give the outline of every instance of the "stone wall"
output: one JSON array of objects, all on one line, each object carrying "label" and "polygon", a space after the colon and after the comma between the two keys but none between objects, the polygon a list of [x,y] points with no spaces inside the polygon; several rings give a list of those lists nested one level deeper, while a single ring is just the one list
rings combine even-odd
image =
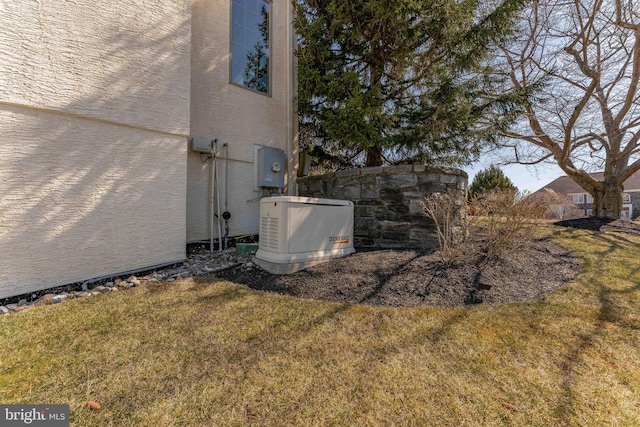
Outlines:
[{"label": "stone wall", "polygon": [[385,167],[374,167],[333,172],[322,175],[298,178],[298,192],[300,196],[350,200],[354,202],[354,243],[357,248],[392,248],[401,247],[429,249],[437,247],[433,221],[426,217],[423,213],[421,202],[426,195],[446,191],[458,192],[462,199],[466,194],[468,175],[463,171],[451,168],[419,165],[400,165]]}]

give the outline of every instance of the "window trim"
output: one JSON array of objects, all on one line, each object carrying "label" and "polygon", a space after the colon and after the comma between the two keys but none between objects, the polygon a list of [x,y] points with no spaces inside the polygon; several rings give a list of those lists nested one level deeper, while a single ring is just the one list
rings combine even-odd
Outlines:
[{"label": "window trim", "polygon": [[267,91],[265,92],[251,88],[245,85],[237,83],[233,81],[233,15],[233,8],[234,0],[229,1],[229,29],[228,33],[229,37],[229,43],[228,47],[229,57],[228,70],[229,76],[228,80],[230,85],[247,90],[251,92],[272,98],[273,74],[273,14],[274,4],[273,0],[261,0],[268,4],[269,8],[268,35],[268,50],[269,52],[267,70]]},{"label": "window trim", "polygon": [[623,212],[626,212],[628,215],[626,217],[627,220],[632,220],[633,210],[633,206],[630,204],[625,204],[622,206],[621,213],[621,219],[623,219]]}]

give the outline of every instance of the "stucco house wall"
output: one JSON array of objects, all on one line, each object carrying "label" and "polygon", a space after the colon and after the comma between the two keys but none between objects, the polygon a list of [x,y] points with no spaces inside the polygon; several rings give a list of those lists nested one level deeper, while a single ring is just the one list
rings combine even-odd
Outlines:
[{"label": "stucco house wall", "polygon": [[[195,0],[193,6],[191,77],[191,135],[213,139],[217,138],[220,149],[227,143],[229,156],[228,183],[224,159],[218,161],[221,203],[224,203],[224,190],[228,188],[228,210],[231,214],[229,236],[235,236],[259,232],[259,200],[265,193],[254,186],[255,152],[257,146],[267,146],[284,150],[288,159],[285,194],[295,195],[295,170],[297,166],[297,152],[295,148],[295,117],[292,110],[295,87],[292,50],[293,36],[291,28],[292,15],[290,2],[286,0],[275,0],[271,1],[270,56],[270,68],[271,80],[269,94],[259,93],[230,83],[231,10],[231,0]],[[209,203],[211,162],[189,149],[188,157],[187,226],[187,242],[210,239],[209,229],[210,207]],[[218,238],[216,229],[213,237]],[[226,151],[219,153],[224,157]]]},{"label": "stucco house wall", "polygon": [[191,2],[174,0],[99,2],[84,0],[69,2],[44,0],[39,2],[3,2],[0,17],[0,298],[100,276],[180,260],[185,256],[186,224],[187,143],[190,123]]}]

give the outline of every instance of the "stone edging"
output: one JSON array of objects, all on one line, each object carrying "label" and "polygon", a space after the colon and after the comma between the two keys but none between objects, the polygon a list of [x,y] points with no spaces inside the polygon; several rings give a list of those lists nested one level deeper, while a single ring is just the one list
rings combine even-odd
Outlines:
[{"label": "stone edging", "polygon": [[[8,298],[6,300],[19,300],[15,303],[0,305],[0,316],[24,311],[34,307],[61,303],[72,299],[96,296],[106,293],[119,291],[129,288],[164,282],[171,282],[182,279],[208,275],[237,267],[249,270],[256,268],[251,260],[252,254],[236,255],[235,248],[231,248],[226,251],[211,253],[205,250],[190,254],[187,260],[181,265],[156,271],[141,277],[131,276],[124,278],[115,278],[94,283],[92,289],[83,291],[80,283],[59,287],[37,293],[32,293],[16,297]],[[33,294],[37,296],[30,301]]]}]

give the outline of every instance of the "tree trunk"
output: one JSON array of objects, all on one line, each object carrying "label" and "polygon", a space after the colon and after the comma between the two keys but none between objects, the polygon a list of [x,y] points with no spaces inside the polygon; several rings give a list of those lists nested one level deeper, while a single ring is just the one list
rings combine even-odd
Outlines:
[{"label": "tree trunk", "polygon": [[604,182],[602,189],[595,189],[593,196],[594,198],[593,212],[596,217],[603,217],[615,219],[619,219],[621,215],[622,203],[622,189],[614,183]]},{"label": "tree trunk", "polygon": [[374,147],[369,147],[366,151],[366,156],[365,165],[366,167],[379,166],[383,165],[382,152],[381,148],[377,146],[372,146]]},{"label": "tree trunk", "polygon": [[[379,102],[379,114],[382,115],[383,107],[381,83],[384,69],[384,63],[379,61],[384,55],[380,54],[384,52],[384,47],[375,43],[371,43],[372,54],[372,58],[375,58],[369,66],[370,76],[370,89],[371,91]],[[383,164],[382,149],[375,141],[374,145],[366,149],[366,154],[365,167],[371,167],[380,166]],[[377,131],[378,135],[383,136],[383,128],[378,128]]]}]

